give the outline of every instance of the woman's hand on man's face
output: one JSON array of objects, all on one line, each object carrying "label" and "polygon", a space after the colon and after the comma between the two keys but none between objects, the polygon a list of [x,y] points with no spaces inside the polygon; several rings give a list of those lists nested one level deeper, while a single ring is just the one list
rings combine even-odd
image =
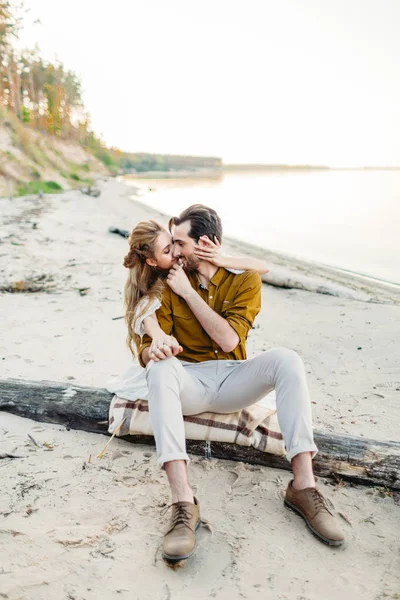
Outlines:
[{"label": "woman's hand on man's face", "polygon": [[222,253],[221,246],[216,236],[213,243],[207,236],[201,236],[198,244],[195,244],[194,253],[199,260],[206,261],[210,262],[216,266],[220,267],[224,267],[225,265],[224,257]]},{"label": "woman's hand on man's face", "polygon": [[153,338],[152,343],[149,349],[149,358],[156,362],[176,355],[183,351],[183,347],[179,344],[174,336],[170,336],[161,331],[160,330],[160,334]]}]

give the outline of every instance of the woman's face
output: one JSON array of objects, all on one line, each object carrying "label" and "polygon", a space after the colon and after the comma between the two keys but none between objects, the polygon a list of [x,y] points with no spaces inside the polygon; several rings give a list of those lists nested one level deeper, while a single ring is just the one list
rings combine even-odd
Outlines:
[{"label": "woman's face", "polygon": [[173,249],[172,237],[168,231],[162,231],[158,236],[155,246],[154,256],[155,264],[152,266],[156,266],[161,269],[165,270],[169,270],[176,262],[176,260],[173,256]]}]

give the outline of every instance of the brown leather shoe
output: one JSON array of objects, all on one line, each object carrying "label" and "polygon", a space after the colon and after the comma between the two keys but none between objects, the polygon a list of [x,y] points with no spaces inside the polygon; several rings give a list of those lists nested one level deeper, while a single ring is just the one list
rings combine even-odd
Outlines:
[{"label": "brown leather shoe", "polygon": [[200,509],[198,501],[194,497],[194,503],[183,501],[172,504],[172,515],[169,529],[164,537],[163,546],[163,558],[170,563],[175,563],[188,558],[193,554],[196,544],[196,538],[195,533],[200,524]]},{"label": "brown leather shoe", "polygon": [[319,490],[315,488],[308,488],[298,491],[293,488],[293,479],[287,487],[284,504],[302,516],[310,530],[321,540],[326,543],[333,546],[340,546],[344,541],[344,534],[328,507],[325,499]]}]

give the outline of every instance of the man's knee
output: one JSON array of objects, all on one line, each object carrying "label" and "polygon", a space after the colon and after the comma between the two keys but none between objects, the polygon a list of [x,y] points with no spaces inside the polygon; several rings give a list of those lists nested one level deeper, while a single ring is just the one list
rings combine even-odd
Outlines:
[{"label": "man's knee", "polygon": [[171,375],[176,376],[182,368],[180,361],[175,357],[171,357],[166,359],[157,361],[152,363],[152,365],[147,367],[146,372],[147,383],[157,383],[165,380],[165,378],[171,376]]},{"label": "man's knee", "polygon": [[291,372],[292,374],[297,372],[302,373],[304,369],[303,361],[297,352],[291,349],[279,347],[267,351],[260,355],[265,363],[269,363],[272,360],[277,370]]}]

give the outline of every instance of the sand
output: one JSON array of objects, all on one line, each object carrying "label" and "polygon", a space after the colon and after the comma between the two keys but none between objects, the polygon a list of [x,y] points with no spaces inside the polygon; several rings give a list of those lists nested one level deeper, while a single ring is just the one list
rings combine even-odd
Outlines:
[{"label": "sand", "polygon": [[[0,458],[0,598],[37,600],[111,598],[157,599],[196,598],[276,598],[305,600],[343,598],[384,599],[400,597],[400,498],[381,489],[336,484],[328,480],[320,480],[321,490],[331,499],[346,534],[346,544],[338,550],[325,546],[310,534],[301,519],[283,507],[281,494],[290,478],[289,472],[194,456],[189,472],[209,528],[201,527],[197,552],[181,569],[170,570],[161,559],[159,549],[166,516],[161,514],[170,501],[165,475],[156,467],[154,447],[137,447],[121,440],[113,440],[102,459],[95,458],[109,438],[0,413],[0,457],[9,452],[20,458]],[[100,198],[91,198],[76,191],[40,199],[0,199],[0,288],[41,286],[49,292],[0,294],[0,354],[2,378],[43,379],[103,387],[110,376],[118,375],[131,361],[126,345],[124,320],[112,320],[123,314],[122,290],[126,273],[121,263],[128,246],[122,237],[108,233],[109,225],[130,229],[138,220],[151,217],[165,222],[165,217],[132,198],[133,189],[115,180],[102,180]],[[400,393],[400,306],[375,290],[373,302],[263,285],[263,309],[249,338],[249,356],[276,345],[293,348],[301,354],[308,373],[315,428],[383,440],[399,440],[398,429]],[[275,267],[291,268],[277,255]],[[245,247],[235,243],[236,253]],[[269,255],[273,274],[274,257]]]}]

